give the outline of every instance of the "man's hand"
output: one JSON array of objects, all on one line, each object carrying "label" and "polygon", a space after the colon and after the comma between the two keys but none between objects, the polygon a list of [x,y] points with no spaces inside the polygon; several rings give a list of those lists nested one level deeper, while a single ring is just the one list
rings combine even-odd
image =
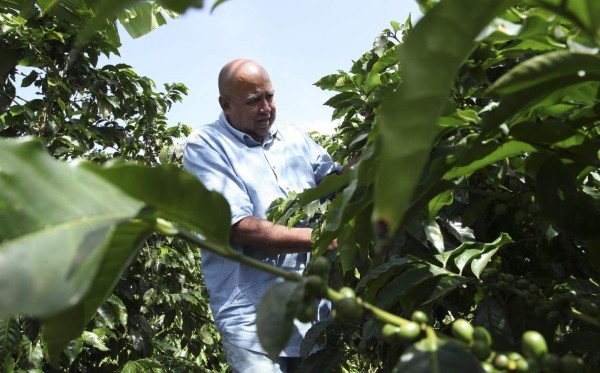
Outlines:
[{"label": "man's hand", "polygon": [[328,245],[327,250],[329,251],[336,250],[338,246],[338,244],[337,239],[335,239]]}]

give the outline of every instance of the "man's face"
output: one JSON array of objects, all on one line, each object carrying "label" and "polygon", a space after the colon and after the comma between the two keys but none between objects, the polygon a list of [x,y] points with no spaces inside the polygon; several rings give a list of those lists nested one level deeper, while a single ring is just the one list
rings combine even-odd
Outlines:
[{"label": "man's face", "polygon": [[270,80],[267,74],[258,69],[254,69],[250,68],[236,76],[226,94],[220,96],[219,100],[226,116],[232,126],[242,132],[246,133],[256,140],[262,142],[275,120],[276,108],[274,96],[274,91]]}]

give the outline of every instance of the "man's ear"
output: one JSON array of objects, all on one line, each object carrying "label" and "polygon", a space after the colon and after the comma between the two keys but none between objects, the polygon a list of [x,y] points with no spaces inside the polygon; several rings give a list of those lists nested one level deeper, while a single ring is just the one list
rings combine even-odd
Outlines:
[{"label": "man's ear", "polygon": [[224,111],[228,110],[230,105],[228,99],[224,96],[219,96],[218,101],[219,99],[219,104],[222,110]]}]

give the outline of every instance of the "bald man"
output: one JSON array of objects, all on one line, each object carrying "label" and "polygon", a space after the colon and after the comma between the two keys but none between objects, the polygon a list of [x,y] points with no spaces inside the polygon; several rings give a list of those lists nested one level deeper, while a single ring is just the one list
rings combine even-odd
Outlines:
[{"label": "bald man", "polygon": [[[218,120],[197,129],[188,137],[184,152],[184,168],[198,177],[207,188],[222,193],[229,203],[232,215],[231,246],[246,255],[281,268],[302,273],[310,257],[312,228],[304,227],[288,228],[265,220],[267,209],[275,199],[316,186],[328,174],[341,172],[341,166],[336,164],[323,148],[316,144],[309,136],[290,124],[276,123],[275,93],[268,72],[253,60],[237,59],[226,64],[218,75],[219,101],[222,112]],[[228,363],[235,372],[293,372],[299,361],[301,340],[311,325],[296,321],[293,334],[279,361],[274,362],[269,359],[258,341],[255,322],[256,307],[265,292],[278,281],[277,277],[223,258],[209,252],[202,252],[203,275],[210,295],[210,303],[217,327],[221,335]],[[319,320],[329,317],[329,305],[325,301],[319,305]]]}]

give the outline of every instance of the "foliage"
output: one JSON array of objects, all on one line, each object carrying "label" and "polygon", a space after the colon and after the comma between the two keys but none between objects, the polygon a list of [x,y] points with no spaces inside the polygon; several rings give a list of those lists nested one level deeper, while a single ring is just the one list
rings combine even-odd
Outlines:
[{"label": "foliage", "polygon": [[188,89],[181,83],[165,85],[165,92],[155,92],[154,82],[148,78],[138,76],[129,66],[122,64],[96,67],[101,54],[109,55],[117,51],[116,38],[110,36],[117,31],[111,26],[109,30],[79,49],[72,49],[79,30],[66,19],[51,17],[33,17],[28,20],[9,11],[0,15],[3,24],[1,49],[13,56],[12,63],[3,70],[3,80],[0,92],[0,134],[4,137],[38,136],[44,138],[49,151],[56,157],[67,160],[83,156],[100,161],[115,157],[123,157],[157,164],[159,151],[165,146],[172,144],[173,139],[186,133],[183,125],[168,127],[165,114],[175,102],[181,101]]},{"label": "foliage", "polygon": [[[34,140],[18,142],[3,140],[0,161],[0,222],[15,221],[1,230],[0,253],[13,266],[31,270],[36,261],[19,261],[11,250],[27,256],[37,235],[51,237],[56,229],[68,228],[88,240],[72,243],[71,253],[53,263],[58,272],[86,279],[74,286],[51,283],[48,291],[72,294],[77,304],[57,300],[53,310],[39,308],[48,353],[53,361],[67,366],[70,348],[59,354],[86,322],[90,311],[101,306],[144,237],[154,230],[173,237],[174,244],[189,243],[278,275],[286,280],[266,293],[257,318],[263,347],[274,357],[284,346],[293,318],[304,318],[314,300],[325,297],[334,303],[334,319],[315,324],[304,341],[302,371],[337,371],[341,365],[357,371],[598,371],[600,237],[596,225],[600,211],[598,162],[600,8],[594,0],[485,1],[465,0],[460,5],[447,1],[419,1],[426,14],[415,26],[394,23],[376,39],[373,49],[358,59],[350,71],[323,77],[316,85],[338,93],[326,103],[334,108],[333,118],[343,119],[336,138],[325,141],[341,162],[359,153],[361,161],[345,174],[328,176],[318,187],[301,193],[273,208],[271,218],[292,225],[301,218],[315,222],[315,260],[300,277],[242,256],[228,248],[228,209],[221,197],[207,192],[193,177],[175,167],[145,167],[123,163],[101,167],[86,162],[70,167],[49,159]],[[157,294],[155,284],[140,282],[148,270],[156,268],[156,282],[169,278],[157,266],[140,264],[131,267],[137,287],[116,298],[139,303],[128,309],[127,321],[113,313],[116,327],[132,326],[133,348],[95,364],[110,369],[152,369],[182,362],[148,350],[159,351],[165,344],[150,337],[165,329],[185,335],[186,323],[162,323],[145,312],[153,306],[188,299]],[[78,174],[127,202],[75,211],[40,192],[50,180],[64,178],[75,198]],[[23,313],[37,298],[3,303],[0,327],[7,331],[0,352],[13,364],[14,313]],[[76,343],[91,343],[100,351],[109,332],[95,333],[91,323]],[[41,219],[36,214],[46,203],[52,212],[46,216],[64,217],[76,226],[63,228],[59,220]],[[14,286],[25,286],[37,277],[21,270]],[[85,217],[105,219],[104,229],[90,229]],[[31,344],[30,362],[41,361],[39,345]],[[202,287],[195,287],[197,304],[203,309]],[[116,208],[116,217],[102,215],[103,208]],[[338,251],[326,251],[333,239],[337,239]],[[139,307],[141,317],[133,323],[132,310]],[[112,295],[106,304],[122,309]],[[179,321],[199,316],[175,314]],[[187,345],[175,345],[197,356]],[[177,294],[190,293],[182,285]],[[318,344],[326,347],[310,355]]]},{"label": "foliage", "polygon": [[[200,257],[197,248],[183,241],[151,233],[153,210],[182,204],[166,197],[165,184],[179,180],[181,176],[177,167],[138,177],[144,167],[133,165],[113,165],[108,173],[87,165],[68,166],[51,162],[42,154],[69,161],[85,158],[100,164],[114,158],[152,166],[177,160],[174,153],[175,140],[190,133],[187,125],[168,126],[167,111],[188,92],[182,83],[166,84],[163,91],[157,91],[153,81],[136,73],[125,64],[97,66],[102,55],[118,54],[119,39],[114,22],[109,22],[88,41],[78,44],[78,38],[88,19],[85,11],[67,11],[69,6],[84,6],[85,2],[56,2],[53,9],[45,8],[48,4],[2,2],[0,50],[3,54],[0,89],[0,136],[6,138],[37,137],[45,142],[44,152],[36,142],[23,143],[20,154],[10,143],[2,142],[3,164],[0,178],[3,190],[0,234],[2,291],[0,331],[0,364],[6,371],[32,369],[52,371],[49,362],[71,371],[87,371],[92,367],[106,371],[146,371],[160,367],[169,371],[224,371],[223,355],[207,302],[207,295],[200,272]],[[154,201],[143,210],[143,204],[115,186],[127,183],[129,189],[142,189],[155,194]],[[143,214],[148,220],[124,221]],[[202,221],[193,212],[189,220]],[[57,270],[48,271],[49,265],[56,265]],[[63,265],[63,260],[72,260],[71,265]],[[22,264],[13,267],[12,259]],[[17,154],[26,155],[25,163]]]},{"label": "foliage", "polygon": [[[334,138],[321,141],[341,160],[361,152],[362,161],[344,178],[333,176],[317,189],[307,191],[273,209],[271,217],[282,222],[315,217],[322,220],[316,245],[321,255],[332,238],[338,238],[339,254],[329,257],[333,267],[329,282],[331,287],[353,286],[361,299],[408,319],[415,309],[428,313],[431,327],[446,335],[453,320],[464,318],[491,331],[493,352],[481,359],[486,369],[502,353],[521,351],[519,336],[531,328],[542,332],[550,347],[549,361],[561,355],[579,365],[583,357],[589,371],[598,370],[597,339],[600,322],[598,309],[598,231],[595,227],[599,212],[598,193],[598,67],[598,27],[587,13],[597,14],[597,6],[590,1],[499,3],[473,2],[461,8],[448,1],[422,3],[427,14],[412,29],[410,19],[404,26],[395,22],[376,39],[372,50],[357,60],[350,71],[328,75],[315,84],[337,93],[326,103],[334,109],[333,119],[343,119]],[[420,361],[410,343],[395,348],[383,342],[381,318],[368,319],[346,326],[345,340],[335,344],[344,351],[362,353],[363,360],[389,371],[399,361],[414,361],[417,371],[433,369],[434,357]],[[427,333],[419,346],[436,341]],[[340,190],[333,200],[318,200]],[[337,348],[330,348],[329,357],[339,356]],[[332,321],[328,328],[340,328],[339,321]],[[399,362],[398,371],[410,368]],[[530,369],[541,361],[529,361]]]}]

